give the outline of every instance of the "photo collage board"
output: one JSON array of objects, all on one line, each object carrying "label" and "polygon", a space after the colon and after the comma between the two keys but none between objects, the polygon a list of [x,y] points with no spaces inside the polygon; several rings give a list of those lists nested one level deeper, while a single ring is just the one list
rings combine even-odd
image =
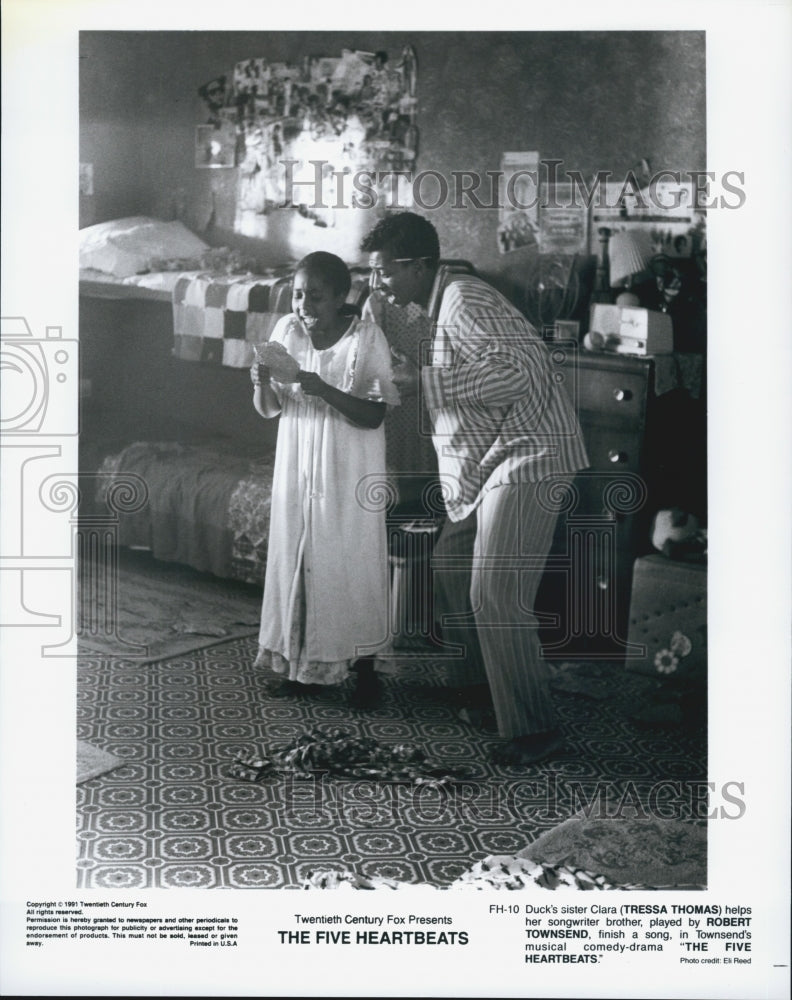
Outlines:
[{"label": "photo collage board", "polygon": [[[273,61],[258,57],[239,62],[231,70],[198,88],[207,111],[207,121],[196,128],[196,167],[236,167],[239,171],[238,212],[266,215],[278,208],[292,207],[321,227],[336,225],[335,212],[365,198],[382,205],[405,204],[411,185],[402,191],[394,172],[412,170],[418,153],[416,114],[417,63],[412,46],[406,46],[394,59],[385,51],[368,52],[344,49],[339,56],[306,56],[298,63]],[[365,193],[353,183],[366,171]]]}]

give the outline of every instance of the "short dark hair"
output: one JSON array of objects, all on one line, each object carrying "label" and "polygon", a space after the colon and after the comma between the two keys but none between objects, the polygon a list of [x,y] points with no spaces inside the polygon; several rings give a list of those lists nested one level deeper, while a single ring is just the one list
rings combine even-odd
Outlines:
[{"label": "short dark hair", "polygon": [[409,211],[387,215],[378,222],[361,243],[361,251],[366,252],[385,252],[394,258],[424,258],[437,262],[440,257],[439,239],[434,226],[425,218]]},{"label": "short dark hair", "polygon": [[299,271],[306,271],[316,274],[332,288],[334,292],[347,296],[351,288],[351,277],[348,267],[342,259],[331,253],[324,251],[317,251],[308,254],[301,259],[294,269],[295,274]]}]

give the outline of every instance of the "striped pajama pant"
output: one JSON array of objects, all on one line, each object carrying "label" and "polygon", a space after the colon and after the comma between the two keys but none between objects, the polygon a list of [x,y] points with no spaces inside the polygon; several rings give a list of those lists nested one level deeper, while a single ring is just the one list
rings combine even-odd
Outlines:
[{"label": "striped pajama pant", "polygon": [[548,687],[548,668],[542,657],[533,608],[559,514],[536,503],[536,483],[521,482],[493,487],[484,494],[476,510],[461,522],[446,521],[434,549],[432,560],[436,618],[440,624],[444,643],[463,647],[458,660],[450,665],[448,682],[455,687],[488,682],[500,736],[513,737],[549,730],[556,726],[556,717]]}]

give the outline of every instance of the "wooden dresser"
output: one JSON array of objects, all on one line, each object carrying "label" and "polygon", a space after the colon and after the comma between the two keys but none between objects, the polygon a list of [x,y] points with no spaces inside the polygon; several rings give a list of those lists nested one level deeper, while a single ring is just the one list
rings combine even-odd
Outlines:
[{"label": "wooden dresser", "polygon": [[686,386],[674,383],[679,364],[672,358],[661,359],[662,372],[657,371],[654,359],[583,351],[571,346],[550,346],[557,374],[576,406],[591,465],[577,476],[562,513],[537,606],[542,623],[541,635],[547,658],[621,659],[628,651],[629,607],[634,559],[651,551],[651,523],[655,512],[665,506],[701,506],[705,490],[706,461],[703,402],[692,398]]}]

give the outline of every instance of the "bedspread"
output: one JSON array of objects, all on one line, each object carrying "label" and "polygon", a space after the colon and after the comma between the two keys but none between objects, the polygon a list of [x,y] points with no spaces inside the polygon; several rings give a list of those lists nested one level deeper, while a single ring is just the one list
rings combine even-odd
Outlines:
[{"label": "bedspread", "polygon": [[254,360],[253,344],[267,341],[278,319],[291,309],[291,283],[289,277],[241,277],[205,274],[179,276],[173,288],[174,356],[182,360],[201,361],[235,367],[249,367]]},{"label": "bedspread", "polygon": [[[184,361],[200,361],[240,368],[250,367],[254,358],[253,344],[267,342],[278,319],[291,311],[291,273],[272,277],[246,277],[201,273],[181,275],[173,286],[174,356]],[[351,289],[347,299],[351,304],[360,305],[368,290],[368,273],[353,272]]]},{"label": "bedspread", "polygon": [[274,454],[253,460],[220,452],[209,448],[172,442],[134,442],[118,453],[105,457],[100,469],[100,498],[102,502],[116,475],[133,472],[145,481],[149,500],[139,511],[118,515],[118,542],[122,545],[148,548],[156,558],[186,564],[200,571],[259,585],[263,583],[268,539]]}]

